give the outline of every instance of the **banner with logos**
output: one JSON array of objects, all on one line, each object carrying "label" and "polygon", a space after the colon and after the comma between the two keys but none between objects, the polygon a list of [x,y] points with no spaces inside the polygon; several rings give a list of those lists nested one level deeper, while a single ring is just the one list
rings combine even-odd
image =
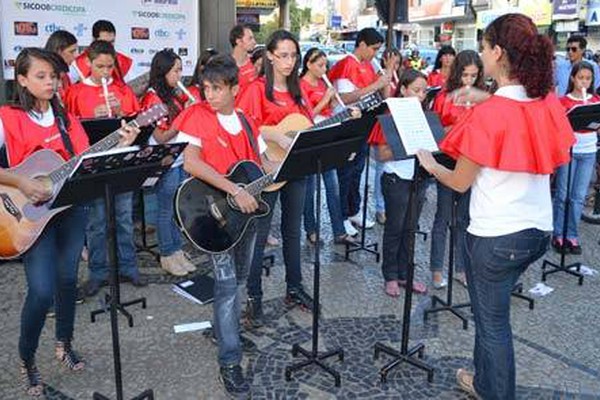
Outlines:
[{"label": "banner with logos", "polygon": [[578,19],[579,15],[579,4],[578,0],[553,0],[553,20],[567,20]]},{"label": "banner with logos", "polygon": [[465,2],[457,0],[408,0],[408,15],[410,23],[433,20],[457,18],[465,16]]},{"label": "banner with logos", "polygon": [[134,59],[132,72],[127,76],[133,78],[149,70],[151,59],[155,53],[165,48],[172,48],[182,59],[184,75],[192,75],[198,55],[199,26],[198,1],[190,0],[57,0],[7,1],[1,0],[0,5],[1,40],[3,63],[3,75],[5,79],[14,79],[14,61],[23,47],[43,47],[51,33],[57,30],[67,30],[77,37],[80,48],[87,47],[92,40],[92,25],[96,20],[103,19],[111,21],[116,26],[116,49]]}]

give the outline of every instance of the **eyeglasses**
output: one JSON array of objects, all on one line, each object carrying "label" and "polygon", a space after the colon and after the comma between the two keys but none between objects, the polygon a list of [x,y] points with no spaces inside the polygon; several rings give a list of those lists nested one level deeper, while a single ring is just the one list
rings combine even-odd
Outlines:
[{"label": "eyeglasses", "polygon": [[577,47],[567,47],[566,50],[568,52],[576,52],[580,49]]},{"label": "eyeglasses", "polygon": [[273,54],[277,59],[289,61],[294,61],[298,58],[298,54],[295,53],[289,54],[288,53],[280,54],[273,53]]}]

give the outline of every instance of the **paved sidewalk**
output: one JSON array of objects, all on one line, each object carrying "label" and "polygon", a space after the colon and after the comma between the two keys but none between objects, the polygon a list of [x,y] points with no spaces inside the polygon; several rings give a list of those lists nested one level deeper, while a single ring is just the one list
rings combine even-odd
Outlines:
[{"label": "paved sidewalk", "polygon": [[[263,329],[245,334],[257,347],[243,358],[245,369],[252,380],[252,399],[468,399],[455,385],[455,369],[472,366],[473,326],[464,331],[459,320],[447,313],[431,316],[427,323],[423,323],[423,310],[431,304],[428,296],[413,296],[411,344],[422,342],[426,345],[424,360],[436,368],[434,382],[429,384],[424,373],[405,364],[389,374],[387,385],[379,384],[379,369],[389,358],[373,359],[373,344],[381,340],[399,349],[403,299],[391,299],[383,293],[383,278],[373,256],[363,253],[355,254],[349,262],[344,261],[342,246],[333,246],[328,216],[325,211],[323,224],[325,246],[322,256],[321,285],[322,316],[320,334],[322,349],[344,347],[345,362],[332,359],[326,362],[339,371],[342,378],[342,388],[336,388],[330,376],[313,367],[297,372],[288,383],[284,377],[284,368],[295,361],[290,352],[292,343],[301,343],[309,350],[311,343],[311,315],[296,309],[288,310],[283,303],[285,287],[284,270],[279,249],[272,250],[277,259],[270,276],[264,278],[266,312],[269,322]],[[517,365],[518,397],[524,399],[600,399],[600,277],[586,278],[583,286],[578,286],[575,278],[564,274],[551,275],[546,283],[555,289],[551,294],[537,300],[532,311],[523,300],[513,299],[512,316]],[[196,305],[171,292],[172,278],[165,276],[149,256],[141,256],[142,272],[150,275],[153,285],[138,290],[127,284],[122,285],[122,300],[146,295],[149,308],[131,307],[136,326],[129,328],[123,316],[119,318],[125,399],[129,399],[151,387],[157,399],[227,399],[217,379],[216,347],[199,332],[174,334],[173,325],[211,319],[212,307]],[[91,399],[95,390],[114,399],[115,391],[109,315],[100,316],[96,323],[90,323],[89,312],[98,307],[101,295],[77,308],[76,347],[88,361],[88,368],[83,373],[69,373],[59,366],[53,355],[53,319],[49,319],[42,338],[38,356],[38,367],[49,386],[47,399]],[[19,386],[17,347],[20,312],[25,290],[23,271],[19,263],[2,264],[0,347],[0,399],[25,399]],[[569,261],[579,260],[600,271],[600,227],[581,223],[584,252],[580,258],[569,257]],[[428,261],[430,243],[419,239],[417,245],[417,278],[429,283]],[[303,257],[303,273],[305,286],[312,291],[312,248],[305,243]],[[435,190],[431,185],[420,226],[427,231],[431,225],[434,211]],[[523,280],[525,291],[541,281],[541,265],[539,261],[525,273]],[[467,301],[466,290],[456,285],[456,302]],[[368,232],[370,239],[381,240],[382,226]],[[87,268],[82,262],[80,274],[83,281]],[[547,258],[559,260],[554,253],[548,251]],[[206,259],[195,254],[198,263]]]}]

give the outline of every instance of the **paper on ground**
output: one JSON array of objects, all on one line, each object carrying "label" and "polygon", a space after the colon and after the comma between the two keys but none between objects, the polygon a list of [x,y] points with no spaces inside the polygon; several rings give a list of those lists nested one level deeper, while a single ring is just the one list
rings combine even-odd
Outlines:
[{"label": "paper on ground", "polygon": [[200,322],[196,322],[184,324],[175,325],[174,328],[175,333],[180,333],[200,330],[204,330],[211,327],[212,326],[210,321],[204,321]]},{"label": "paper on ground", "polygon": [[539,296],[544,296],[550,293],[555,290],[553,288],[548,286],[543,283],[537,283],[533,288],[529,289],[529,293]]},{"label": "paper on ground", "polygon": [[[600,273],[596,270],[590,267],[584,265],[580,265],[579,271],[582,275],[587,276],[595,276],[599,274]],[[571,267],[570,270],[576,271],[578,269],[575,267]]]}]

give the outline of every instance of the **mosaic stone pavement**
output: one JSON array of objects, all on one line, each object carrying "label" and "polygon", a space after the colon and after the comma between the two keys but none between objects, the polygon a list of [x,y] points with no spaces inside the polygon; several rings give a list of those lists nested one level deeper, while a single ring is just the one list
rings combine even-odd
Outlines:
[{"label": "mosaic stone pavement", "polygon": [[[424,372],[404,364],[393,370],[384,385],[380,381],[379,369],[392,358],[383,354],[374,361],[374,344],[381,341],[399,350],[403,301],[383,295],[381,272],[372,255],[360,252],[345,261],[342,247],[331,245],[331,231],[325,215],[321,277],[321,296],[320,351],[343,348],[345,357],[343,363],[334,357],[324,362],[341,373],[342,385],[336,389],[332,377],[313,366],[295,372],[288,383],[283,375],[286,367],[305,358],[291,356],[291,346],[297,342],[307,349],[311,348],[311,314],[285,307],[283,300],[285,281],[279,248],[270,250],[277,257],[269,277],[264,277],[266,327],[242,334],[254,344],[244,358],[244,368],[252,383],[251,399],[469,399],[456,387],[454,374],[457,368],[472,366],[473,327],[463,330],[459,320],[447,313],[432,316],[424,323],[423,311],[430,306],[429,296],[413,295],[410,339],[412,344],[425,343],[424,361],[435,368],[434,383],[428,383]],[[565,274],[548,277],[547,284],[556,289],[549,296],[537,298],[534,310],[530,310],[525,302],[515,298],[511,304],[517,366],[518,399],[600,399],[600,277],[586,278],[583,286]],[[193,304],[173,293],[169,285],[180,279],[164,275],[151,256],[142,253],[140,260],[141,271],[149,276],[150,287],[138,289],[122,284],[122,299],[147,296],[148,308],[131,307],[136,326],[129,328],[124,318],[119,318],[125,399],[129,399],[151,387],[157,399],[227,399],[217,378],[216,347],[200,332],[174,334],[173,325],[211,319],[212,307]],[[84,373],[72,374],[59,367],[53,356],[53,319],[48,319],[38,354],[38,365],[48,385],[46,395],[48,399],[90,399],[95,391],[115,399],[115,390],[109,316],[100,316],[95,324],[90,323],[89,311],[98,308],[101,295],[77,307],[76,346],[89,362]],[[2,323],[0,329],[0,399],[25,399],[18,383],[16,354],[20,311],[25,288],[22,269],[18,263],[3,264],[4,279],[0,283]],[[599,226],[581,224],[584,255],[578,259],[600,271]],[[416,279],[429,282],[428,262],[429,243],[418,239]],[[303,277],[307,289],[312,290],[312,247],[305,244],[303,248]],[[430,188],[420,225],[425,230],[431,225],[436,192]],[[526,291],[540,281],[539,261],[525,273],[522,280]],[[206,258],[194,252],[194,260],[201,266],[200,273],[211,272]],[[459,285],[455,287],[455,302],[467,301],[466,291]],[[383,228],[379,226],[368,233],[370,239],[379,239]],[[83,281],[86,271],[83,263],[80,274]],[[557,261],[556,255],[549,252],[546,257]]]}]

